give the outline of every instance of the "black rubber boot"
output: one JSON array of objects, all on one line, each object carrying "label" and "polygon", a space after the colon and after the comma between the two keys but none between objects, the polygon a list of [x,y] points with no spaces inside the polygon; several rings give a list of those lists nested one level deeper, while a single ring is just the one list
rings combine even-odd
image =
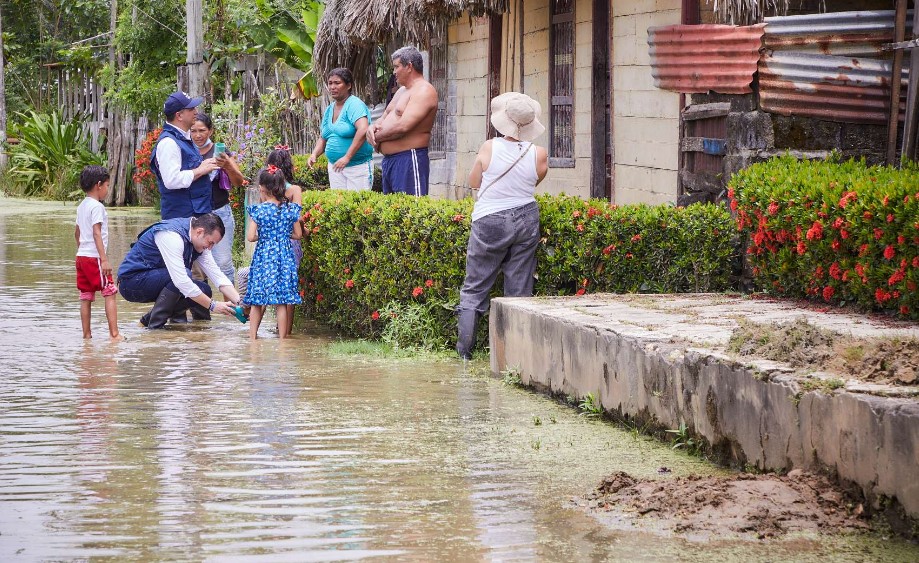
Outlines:
[{"label": "black rubber boot", "polygon": [[170,317],[169,322],[172,324],[187,324],[189,321],[186,313],[188,309],[182,309],[181,311],[177,311]]},{"label": "black rubber boot", "polygon": [[183,301],[186,298],[180,293],[173,292],[165,287],[158,296],[150,312],[143,316],[140,322],[150,329],[158,329],[163,328],[169,319],[177,314],[177,310],[181,307],[184,312]]},{"label": "black rubber boot", "polygon": [[211,320],[211,316],[210,312],[208,308],[204,307],[197,303],[192,301],[189,307],[191,311],[193,320],[198,321],[198,320],[209,321]]},{"label": "black rubber boot", "polygon": [[476,331],[481,314],[474,310],[469,310],[461,309],[457,311],[458,327],[458,337],[456,347],[457,352],[462,359],[472,359],[472,351],[475,347]]}]

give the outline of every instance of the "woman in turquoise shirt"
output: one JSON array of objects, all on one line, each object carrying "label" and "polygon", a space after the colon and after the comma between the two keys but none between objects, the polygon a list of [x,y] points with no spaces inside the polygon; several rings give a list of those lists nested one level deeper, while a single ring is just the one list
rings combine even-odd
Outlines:
[{"label": "woman in turquoise shirt", "polygon": [[337,68],[330,71],[327,82],[328,92],[335,102],[327,107],[321,125],[321,134],[307,162],[311,169],[317,159],[323,152],[327,154],[330,189],[369,190],[373,182],[372,159],[373,148],[366,140],[366,132],[370,124],[370,110],[358,97],[352,95],[353,77],[347,68]]}]

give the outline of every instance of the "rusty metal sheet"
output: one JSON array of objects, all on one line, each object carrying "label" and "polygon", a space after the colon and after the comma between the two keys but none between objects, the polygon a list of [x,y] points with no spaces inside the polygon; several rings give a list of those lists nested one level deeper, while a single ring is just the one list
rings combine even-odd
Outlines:
[{"label": "rusty metal sheet", "polygon": [[[776,51],[791,51],[815,54],[879,58],[890,57],[881,50],[883,44],[894,41],[895,10],[878,10],[772,17],[765,18],[766,27],[763,41],[765,52]],[[907,18],[907,37],[911,36],[912,22],[912,9]]]},{"label": "rusty metal sheet", "polygon": [[[892,62],[868,58],[829,56],[799,52],[777,51],[763,56],[759,68],[760,103],[763,110],[787,116],[803,116],[842,122],[883,124],[887,123]],[[902,78],[901,115],[905,104],[906,84],[908,80],[908,69],[903,68]]]},{"label": "rusty metal sheet", "polygon": [[739,27],[724,25],[707,24],[703,25],[676,25],[648,28],[652,75],[656,88],[683,93],[705,93],[711,91],[728,94],[742,94],[752,92],[751,83],[759,60],[764,25]]}]

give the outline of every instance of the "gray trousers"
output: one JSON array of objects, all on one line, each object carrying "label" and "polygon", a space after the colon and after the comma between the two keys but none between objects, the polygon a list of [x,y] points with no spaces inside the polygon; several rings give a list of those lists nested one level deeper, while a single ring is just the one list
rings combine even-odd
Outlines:
[{"label": "gray trousers", "polygon": [[473,222],[467,250],[465,279],[460,294],[460,301],[457,308],[458,326],[457,352],[464,358],[469,358],[475,345],[476,326],[480,318],[488,309],[490,292],[500,272],[504,272],[504,295],[509,297],[520,296],[532,296],[536,263],[535,255],[540,233],[539,209],[537,203],[533,202],[522,206],[488,215]]}]

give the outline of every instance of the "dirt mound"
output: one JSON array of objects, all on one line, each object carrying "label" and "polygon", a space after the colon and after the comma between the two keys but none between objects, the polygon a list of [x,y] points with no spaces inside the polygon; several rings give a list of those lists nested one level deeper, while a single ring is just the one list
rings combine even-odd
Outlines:
[{"label": "dirt mound", "polygon": [[919,385],[919,340],[902,338],[881,339],[857,338],[846,336],[811,325],[802,319],[782,324],[758,324],[742,320],[729,341],[728,350],[741,356],[757,357],[785,363],[795,368],[833,372],[863,381],[907,385]]},{"label": "dirt mound", "polygon": [[868,528],[862,517],[862,505],[821,476],[796,470],[785,476],[742,474],[732,478],[691,476],[664,480],[641,480],[621,472],[608,476],[591,494],[577,503],[610,516],[614,523],[627,529],[640,528],[702,537],[753,536],[762,539],[799,531],[838,531]]}]

